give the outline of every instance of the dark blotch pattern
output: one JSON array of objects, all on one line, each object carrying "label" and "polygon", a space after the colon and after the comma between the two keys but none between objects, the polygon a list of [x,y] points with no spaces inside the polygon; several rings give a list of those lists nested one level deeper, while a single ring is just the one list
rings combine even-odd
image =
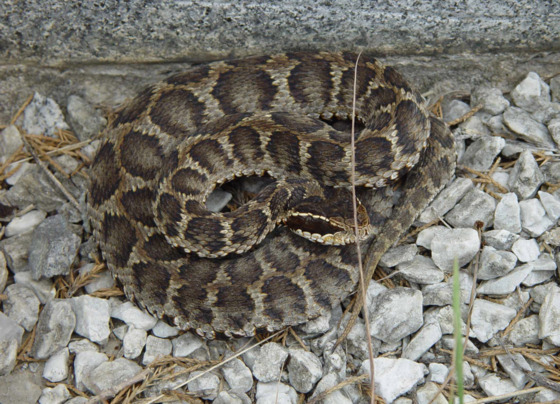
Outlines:
[{"label": "dark blotch pattern", "polygon": [[316,109],[318,103],[325,105],[330,100],[333,86],[331,72],[331,66],[328,61],[321,59],[316,59],[310,56],[302,56],[300,62],[291,72],[288,78],[288,84],[291,94],[297,102],[306,105],[314,105]]},{"label": "dark blotch pattern", "polygon": [[200,102],[192,93],[186,90],[174,88],[163,92],[150,113],[151,120],[165,132],[178,138],[184,137],[192,133],[203,123],[202,118],[204,115],[204,104]]},{"label": "dark blotch pattern", "polygon": [[120,183],[120,178],[118,166],[116,160],[116,156],[112,144],[106,142],[106,143],[101,146],[96,156],[90,173],[91,177],[91,183],[89,195],[89,202],[95,207],[97,207],[110,198],[117,189]]},{"label": "dark blotch pattern", "polygon": [[144,248],[146,255],[150,256],[153,260],[158,261],[172,261],[180,259],[187,257],[186,256],[183,249],[175,247],[168,243],[167,239],[160,233],[156,233],[148,239],[148,241],[144,244]]},{"label": "dark blotch pattern", "polygon": [[108,213],[104,218],[102,227],[103,229],[102,239],[101,243],[104,249],[110,253],[107,254],[109,263],[119,268],[124,268],[126,265],[134,246],[137,241],[136,232],[126,218],[119,216],[114,216]]},{"label": "dark blotch pattern", "polygon": [[300,161],[294,153],[299,150],[300,144],[298,137],[293,132],[287,131],[276,131],[271,134],[270,140],[266,147],[267,151],[274,162],[278,166],[285,167],[286,171],[292,173],[299,173],[302,169]]},{"label": "dark blotch pattern", "polygon": [[427,118],[425,116],[415,103],[411,101],[403,101],[396,107],[395,115],[396,127],[400,134],[398,145],[403,146],[403,152],[411,154],[417,151],[417,142],[410,140],[419,138],[420,136],[413,137],[412,134],[417,133],[423,133],[425,138],[428,134],[424,129],[428,126]]},{"label": "dark blotch pattern", "polygon": [[[196,170],[189,168],[183,168],[174,173],[171,179],[171,184],[173,189],[186,195],[197,195],[201,193],[200,188],[200,184],[204,184],[207,180],[206,175],[201,173]],[[190,184],[199,184],[194,186],[194,187]]]},{"label": "dark blotch pattern", "polygon": [[151,101],[152,96],[156,90],[154,86],[150,86],[139,93],[132,101],[116,114],[115,119],[113,122],[113,126],[116,127],[117,125],[129,123],[135,121],[140,116],[144,113],[148,106]]},{"label": "dark blotch pattern", "polygon": [[217,141],[210,139],[206,139],[194,144],[189,151],[189,155],[203,167],[215,174],[219,169],[219,167],[228,167],[232,165],[232,161],[228,158],[227,154],[222,147]]},{"label": "dark blotch pattern", "polygon": [[171,277],[166,267],[151,261],[146,263],[136,263],[132,266],[136,287],[140,295],[144,295],[149,296],[150,299],[155,299],[158,305],[164,305],[166,301],[166,294],[157,294],[156,296],[145,289],[148,284],[151,290],[166,290],[168,289]]},{"label": "dark blotch pattern", "polygon": [[259,133],[254,129],[248,126],[241,126],[234,129],[229,136],[229,142],[232,146],[233,154],[237,160],[243,164],[248,166],[259,163],[263,159],[264,155],[263,151],[261,149],[261,142]]},{"label": "dark blotch pattern", "polygon": [[146,188],[126,192],[122,195],[120,200],[126,212],[132,220],[134,220],[145,226],[152,227],[154,226],[153,208],[152,204],[154,199],[154,193],[152,189]]},{"label": "dark blotch pattern", "polygon": [[[285,317],[304,316],[306,309],[305,296],[303,290],[297,285],[291,282],[291,280],[284,276],[276,276],[266,280],[262,287],[262,291],[265,295],[264,299],[266,310],[266,314],[270,316],[273,320],[282,321]],[[291,308],[289,313],[282,312],[282,308]]]},{"label": "dark blotch pattern", "polygon": [[161,167],[163,158],[163,154],[158,142],[155,138],[135,131],[131,131],[125,135],[121,148],[122,149],[121,158],[122,165],[131,175],[141,177],[147,180],[151,180],[156,177]]},{"label": "dark blotch pattern", "polygon": [[315,301],[322,307],[329,310],[335,302],[330,291],[335,290],[339,290],[344,288],[348,288],[352,281],[346,272],[322,260],[318,259],[309,262],[305,269],[305,276],[311,283],[311,290],[313,291]]}]

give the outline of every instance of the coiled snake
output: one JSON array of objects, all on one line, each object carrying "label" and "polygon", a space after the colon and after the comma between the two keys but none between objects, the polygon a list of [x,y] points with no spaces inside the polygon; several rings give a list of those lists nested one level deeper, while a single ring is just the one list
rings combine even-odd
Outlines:
[{"label": "coiled snake", "polygon": [[[110,269],[120,281],[128,298],[184,330],[192,328],[205,337],[251,335],[260,330],[270,331],[301,323],[325,313],[353,291],[358,280],[351,195],[347,188],[350,182],[350,133],[343,124],[351,119],[356,54],[323,52],[282,54],[213,63],[193,68],[143,90],[138,96],[118,111],[107,129],[91,169],[88,211],[95,235]],[[421,98],[394,69],[362,55],[357,66],[356,97],[356,118],[360,129],[356,138],[356,182],[359,187],[359,241],[369,248],[369,262],[376,263],[450,178],[454,169],[454,144],[451,134],[442,122],[428,114]],[[217,213],[206,210],[205,198],[219,184],[240,176],[266,174],[278,180],[246,204],[231,212]]]}]

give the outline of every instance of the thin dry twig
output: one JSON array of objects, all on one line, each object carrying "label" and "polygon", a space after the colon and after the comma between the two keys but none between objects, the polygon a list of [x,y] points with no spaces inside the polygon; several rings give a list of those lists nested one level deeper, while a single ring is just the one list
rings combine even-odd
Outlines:
[{"label": "thin dry twig", "polygon": [[[362,262],[359,238],[357,211],[357,202],[355,176],[356,163],[355,154],[355,127],[356,105],[357,79],[358,64],[361,55],[361,51],[357,57],[355,64],[353,90],[352,115],[351,138],[351,185],[353,206],[354,226],[356,241],[356,246],[360,279],[360,286],[362,290],[361,296],[363,300],[362,310],[366,329],[369,329],[369,318],[366,300],[366,282]],[[371,388],[371,404],[375,403],[374,363],[373,347],[370,333],[366,331],[366,335],[368,346],[368,353],[370,362]]]}]

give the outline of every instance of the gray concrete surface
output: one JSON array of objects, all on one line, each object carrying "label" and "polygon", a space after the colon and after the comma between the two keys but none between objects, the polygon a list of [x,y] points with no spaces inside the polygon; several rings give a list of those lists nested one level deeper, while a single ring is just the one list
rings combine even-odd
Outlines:
[{"label": "gray concrete surface", "polygon": [[208,1],[98,0],[81,2],[60,0],[3,0],[0,4],[0,58],[6,63],[34,63],[53,65],[90,62],[139,62],[176,60],[196,61],[290,49],[370,49],[382,55],[451,54],[462,52],[560,51],[560,3],[555,0],[490,0],[434,1],[397,0],[389,2],[374,0],[270,0]]}]

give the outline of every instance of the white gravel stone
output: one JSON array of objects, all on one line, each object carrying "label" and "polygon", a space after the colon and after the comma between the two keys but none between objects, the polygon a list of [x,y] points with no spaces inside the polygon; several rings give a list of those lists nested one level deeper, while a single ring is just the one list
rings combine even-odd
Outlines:
[{"label": "white gravel stone", "polygon": [[178,337],[173,339],[172,343],[173,347],[173,356],[178,357],[186,357],[191,355],[198,350],[204,348],[204,342],[200,337],[189,332],[183,334]]},{"label": "white gravel stone", "polygon": [[421,357],[426,352],[437,342],[442,338],[442,331],[438,323],[429,323],[424,325],[404,349],[402,354],[402,358],[415,361]]},{"label": "white gravel stone", "polygon": [[404,244],[389,249],[380,259],[380,265],[387,267],[394,267],[400,264],[411,261],[417,253],[418,249],[415,244]]},{"label": "white gravel stone", "polygon": [[540,254],[538,243],[535,239],[528,239],[530,240],[523,239],[519,239],[513,244],[512,248],[512,252],[517,256],[518,260],[525,263],[534,261],[538,259]]},{"label": "white gravel stone", "polygon": [[510,107],[503,113],[504,123],[508,128],[522,139],[531,144],[549,149],[554,149],[556,146],[545,125],[534,119],[528,112],[516,107]]},{"label": "white gravel stone", "polygon": [[411,282],[422,284],[433,284],[441,282],[444,278],[444,272],[434,264],[434,262],[428,257],[417,255],[410,261],[397,265],[397,268],[404,278]]},{"label": "white gravel stone", "polygon": [[536,394],[534,398],[535,402],[542,403],[547,402],[556,403],[560,401],[560,392],[558,392],[548,389],[545,389],[541,390]]},{"label": "white gravel stone", "polygon": [[53,299],[46,304],[41,312],[37,325],[36,334],[31,350],[32,356],[38,359],[46,359],[54,353],[67,346],[76,324],[76,317],[68,300],[60,299]]},{"label": "white gravel stone", "polygon": [[65,380],[68,376],[68,370],[69,352],[68,348],[64,348],[59,351],[51,356],[45,364],[43,372],[43,377],[51,382],[59,382]]},{"label": "white gravel stone", "polygon": [[502,92],[499,88],[491,87],[477,87],[471,94],[471,101],[472,105],[483,105],[482,111],[488,112],[493,115],[497,115],[502,113],[506,108],[510,106],[510,102],[503,96]]},{"label": "white gravel stone", "polygon": [[119,305],[113,307],[111,313],[111,317],[116,318],[137,329],[142,329],[148,331],[152,329],[157,323],[157,319],[146,312],[141,310],[129,301],[126,301]]},{"label": "white gravel stone", "polygon": [[393,343],[396,342],[418,330],[423,325],[422,310],[422,292],[408,288],[398,287],[393,289],[389,289],[381,293],[373,299],[369,305],[370,335],[385,342]]},{"label": "white gravel stone", "polygon": [[[98,291],[102,289],[107,289],[111,288],[115,284],[114,279],[109,270],[104,271],[96,274],[94,279],[88,282],[84,287],[87,293],[90,294]],[[91,272],[97,265],[93,263],[89,263],[79,268],[79,272],[81,276],[84,276]]]},{"label": "white gravel stone", "polygon": [[297,327],[304,333],[310,335],[316,335],[326,333],[331,327],[331,314],[332,313],[328,312]]},{"label": "white gravel stone", "polygon": [[160,356],[170,355],[172,351],[172,342],[167,339],[160,338],[149,335],[146,340],[145,351],[142,360],[142,364],[146,365],[150,363]]},{"label": "white gravel stone", "polygon": [[279,344],[274,342],[270,342],[263,345],[262,346],[256,357],[252,368],[254,377],[258,380],[265,383],[270,382],[278,381],[285,361],[288,357],[288,350]]},{"label": "white gravel stone", "polygon": [[535,314],[522,319],[515,324],[513,326],[510,332],[507,336],[507,341],[516,346],[524,346],[527,344],[537,344],[540,342],[539,333],[539,316]]},{"label": "white gravel stone", "polygon": [[147,338],[147,331],[143,330],[136,329],[130,326],[123,339],[123,350],[124,356],[128,359],[136,359],[141,353],[143,349],[146,344]]},{"label": "white gravel stone", "polygon": [[97,298],[86,295],[74,297],[70,300],[76,317],[76,325],[75,332],[80,335],[87,338],[93,342],[104,344],[107,340],[110,334],[109,324],[110,316],[110,309],[109,302],[105,299]]},{"label": "white gravel stone", "polygon": [[525,78],[512,90],[511,95],[515,104],[527,111],[533,112],[540,108],[545,103],[551,101],[550,90],[549,85],[544,82],[536,72],[529,72]]},{"label": "white gravel stone", "polygon": [[475,299],[472,314],[472,330],[476,338],[483,343],[486,342],[498,332],[506,328],[509,323],[516,315],[516,310],[513,309],[500,304],[481,299]]},{"label": "white gravel stone", "polygon": [[0,131],[0,163],[3,163],[23,145],[23,141],[21,139],[21,135],[19,131],[15,125],[9,125],[4,129]]},{"label": "white gravel stone", "polygon": [[496,202],[494,198],[479,189],[475,188],[468,192],[461,200],[445,217],[448,222],[457,228],[463,227],[466,228],[471,228],[475,226],[476,222],[483,222],[485,229],[493,223]]},{"label": "white gravel stone", "polygon": [[538,237],[551,228],[554,224],[546,214],[544,207],[538,199],[532,198],[519,203],[521,213],[522,227],[531,237]]},{"label": "white gravel stone", "polygon": [[515,193],[506,193],[498,203],[494,215],[494,229],[497,230],[503,229],[513,233],[519,233],[521,230],[521,218],[520,209],[517,196]]},{"label": "white gravel stone", "polygon": [[0,338],[0,376],[6,375],[11,373],[14,368],[16,364],[16,360],[18,347],[18,341],[15,339],[4,339]]},{"label": "white gravel stone", "polygon": [[38,320],[40,301],[31,289],[21,284],[12,284],[7,287],[5,293],[7,295],[7,299],[3,303],[3,309],[5,314],[12,319],[17,322],[28,331],[32,330]]},{"label": "white gravel stone", "polygon": [[519,236],[506,230],[491,230],[483,233],[483,240],[485,244],[494,248],[498,250],[509,250],[513,246],[514,242],[518,240]]},{"label": "white gravel stone", "polygon": [[61,404],[72,397],[72,396],[64,384],[60,384],[52,388],[46,387],[48,388],[43,389],[42,393],[38,401],[41,404]]},{"label": "white gravel stone", "polygon": [[457,178],[448,186],[442,190],[425,210],[421,214],[418,220],[422,223],[428,223],[442,217],[456,205],[474,186],[471,180],[466,178]]},{"label": "white gravel stone", "polygon": [[220,391],[216,398],[213,402],[213,404],[251,404],[251,399],[245,394],[240,392],[234,391]]},{"label": "white gravel stone", "polygon": [[512,170],[511,171],[508,181],[508,187],[511,191],[516,193],[521,200],[532,198],[537,193],[538,189],[544,182],[545,178],[532,154],[530,150],[526,150],[521,153]]},{"label": "white gravel stone", "polygon": [[449,372],[448,368],[446,365],[439,363],[430,363],[428,367],[429,367],[430,377],[429,375],[429,380],[435,383],[442,384],[443,384]]},{"label": "white gravel stone", "polygon": [[471,107],[466,103],[462,101],[454,99],[448,103],[444,103],[442,106],[443,114],[443,118],[445,122],[450,122],[462,117],[470,111]]},{"label": "white gravel stone", "polygon": [[323,374],[322,365],[321,361],[313,353],[300,349],[289,349],[290,359],[287,367],[289,375],[290,384],[298,393],[307,393],[311,391],[315,385],[321,378]]},{"label": "white gravel stone", "polygon": [[[375,377],[374,378],[376,393],[380,396],[387,402],[391,402],[401,395],[405,394],[409,391],[417,384],[422,381],[424,376],[428,371],[425,365],[411,361],[407,359],[374,358]],[[361,368],[361,373],[365,373],[370,374],[369,363],[369,359],[363,362]]]},{"label": "white gravel stone", "polygon": [[156,337],[165,338],[174,337],[178,335],[179,334],[179,330],[175,327],[173,327],[164,322],[160,320],[158,320],[158,321],[151,331]]},{"label": "white gravel stone", "polygon": [[442,233],[449,230],[446,226],[439,226],[435,225],[437,226],[432,226],[425,229],[421,231],[418,235],[416,240],[416,244],[429,250],[431,250],[431,244],[433,239],[437,234]]},{"label": "white gravel stone", "polygon": [[517,268],[510,273],[499,278],[484,282],[478,287],[477,292],[484,295],[505,295],[514,291],[525,279],[533,270],[533,266],[530,264],[526,264]]},{"label": "white gravel stone", "polygon": [[21,340],[23,336],[24,330],[18,323],[10,318],[0,311],[0,341],[6,341],[15,340],[18,347],[21,343]]},{"label": "white gravel stone", "polygon": [[256,404],[297,404],[297,393],[293,387],[279,382],[258,382],[257,385],[255,399],[256,397]]},{"label": "white gravel stone", "polygon": [[434,262],[439,268],[448,273],[452,272],[454,260],[458,260],[459,267],[462,267],[471,261],[479,250],[480,242],[477,231],[471,228],[450,229],[442,228],[442,230],[437,232],[433,238],[430,247],[432,251],[431,255]]},{"label": "white gravel stone", "polygon": [[547,125],[549,132],[557,146],[560,147],[560,118],[556,118],[550,120]]},{"label": "white gravel stone", "polygon": [[203,371],[196,371],[191,373],[189,379],[196,378],[187,384],[189,391],[200,396],[204,399],[208,400],[212,400],[217,397],[220,385],[220,380],[218,376],[212,373],[206,373]]},{"label": "white gravel stone", "polygon": [[83,141],[88,139],[100,132],[102,128],[106,125],[106,120],[99,111],[97,111],[94,107],[81,97],[76,95],[69,95],[67,105],[68,121],[79,140]]},{"label": "white gravel stone", "polygon": [[43,135],[52,136],[60,129],[65,130],[70,129],[64,119],[61,109],[53,99],[45,97],[36,92],[31,102],[24,110],[22,127],[27,133],[35,135]]},{"label": "white gravel stone", "polygon": [[[424,316],[424,320],[425,324],[434,323],[439,324],[442,334],[453,334],[454,331],[453,326],[453,320],[454,316],[453,309],[451,305],[446,305],[448,306],[434,308],[425,312]],[[464,334],[466,331],[466,325],[461,318],[461,332]],[[467,303],[464,300],[463,303]]]},{"label": "white gravel stone", "polygon": [[495,373],[490,373],[479,379],[479,385],[488,397],[497,396],[504,394],[508,394],[517,391],[517,389],[511,380],[507,379],[503,379],[494,374]]},{"label": "white gravel stone", "polygon": [[548,216],[552,221],[556,222],[560,217],[560,199],[549,193],[541,191],[539,190],[538,195],[543,206]]},{"label": "white gravel stone", "polygon": [[74,373],[75,385],[80,391],[85,391],[86,387],[85,384],[92,370],[93,370],[102,363],[108,361],[108,357],[103,353],[92,351],[83,351],[76,354],[74,361]]},{"label": "white gravel stone", "polygon": [[215,212],[219,212],[229,203],[233,196],[232,194],[221,189],[217,188],[209,195],[206,201],[206,206],[210,211]]},{"label": "white gravel stone", "polygon": [[472,169],[480,171],[486,171],[490,169],[495,159],[499,154],[505,145],[505,140],[500,137],[484,136],[477,140],[467,147],[467,148],[461,159],[461,164],[469,167]]},{"label": "white gravel stone", "polygon": [[56,290],[55,290],[53,282],[49,279],[33,280],[31,272],[27,271],[28,272],[19,272],[14,275],[14,281],[18,284],[24,285],[33,290],[35,294],[39,299],[42,305],[47,303],[47,302],[55,297]]},{"label": "white gravel stone", "polygon": [[6,260],[3,252],[0,249],[0,292],[1,294],[4,290],[6,286],[8,277],[8,272]]},{"label": "white gravel stone", "polygon": [[517,257],[512,253],[508,251],[501,251],[489,246],[484,246],[480,256],[480,265],[478,273],[478,278],[484,280],[494,279],[507,274],[511,272],[517,263]]},{"label": "white gravel stone", "polygon": [[142,371],[142,369],[139,365],[132,361],[124,358],[120,358],[113,361],[105,361],[100,364],[90,371],[88,376],[85,381],[85,385],[92,393],[97,394],[101,392],[112,388],[131,378]]},{"label": "white gravel stone", "polygon": [[540,324],[539,338],[546,339],[550,343],[556,346],[560,346],[560,292],[555,291],[546,295],[546,296],[541,306],[539,314],[539,326]]},{"label": "white gravel stone", "polygon": [[252,374],[249,368],[239,359],[234,359],[224,364],[220,369],[225,379],[232,390],[244,392],[248,392],[252,388],[253,384],[253,379]]},{"label": "white gravel stone", "polygon": [[432,382],[428,382],[422,386],[418,388],[416,395],[418,404],[427,404],[431,403],[436,404],[447,404],[448,402],[441,392],[439,394],[439,386]]},{"label": "white gravel stone", "polygon": [[72,341],[68,344],[68,348],[71,354],[76,354],[80,352],[84,352],[89,351],[96,352],[99,350],[97,345],[93,343],[87,339],[84,338],[82,339]]},{"label": "white gravel stone", "polygon": [[[335,373],[328,373],[321,379],[317,385],[311,398],[313,399],[318,395],[330,389],[336,385],[340,382],[339,376]],[[343,390],[338,390],[327,395],[325,399],[320,402],[327,404],[351,404],[353,401],[345,394]]]},{"label": "white gravel stone", "polygon": [[21,216],[16,217],[10,221],[6,227],[5,232],[5,237],[11,237],[16,235],[25,233],[32,230],[45,219],[47,213],[41,210],[33,210]]},{"label": "white gravel stone", "polygon": [[506,354],[502,355],[497,355],[497,359],[502,367],[509,376],[516,388],[521,390],[529,380],[525,372],[532,372],[532,368],[522,355],[518,353],[514,353],[509,355]]}]

